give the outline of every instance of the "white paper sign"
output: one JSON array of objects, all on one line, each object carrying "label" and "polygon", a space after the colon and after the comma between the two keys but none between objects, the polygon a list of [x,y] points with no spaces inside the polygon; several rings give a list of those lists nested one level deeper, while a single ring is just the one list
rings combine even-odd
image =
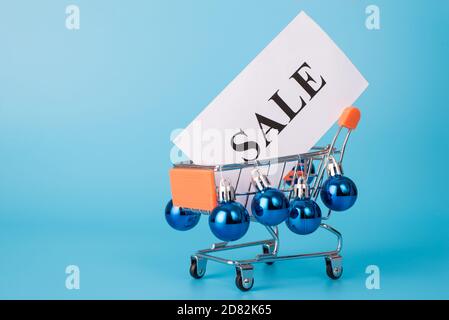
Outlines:
[{"label": "white paper sign", "polygon": [[191,124],[174,139],[174,143],[196,164],[209,165],[239,163],[308,152],[335,122],[345,107],[352,105],[369,84],[351,62],[329,37],[309,16],[302,12],[203,110]]}]

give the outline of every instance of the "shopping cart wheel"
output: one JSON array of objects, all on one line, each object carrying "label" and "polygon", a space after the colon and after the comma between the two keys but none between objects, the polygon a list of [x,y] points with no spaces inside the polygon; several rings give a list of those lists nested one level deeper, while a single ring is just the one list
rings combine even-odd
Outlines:
[{"label": "shopping cart wheel", "polygon": [[236,267],[236,274],[235,283],[238,289],[242,291],[248,291],[252,288],[254,284],[253,271],[253,267],[250,265],[241,265]]},{"label": "shopping cart wheel", "polygon": [[326,266],[326,272],[329,277],[330,278],[334,280],[338,279],[342,276],[343,270],[342,261],[342,257],[338,255],[339,256],[333,256],[327,257],[325,258]]},{"label": "shopping cart wheel", "polygon": [[[272,249],[270,245],[264,245],[262,246],[263,252],[264,255],[271,254],[272,254]],[[274,263],[274,261],[270,261],[272,262],[264,262],[268,265],[273,265]]]},{"label": "shopping cart wheel", "polygon": [[204,275],[206,270],[206,266],[207,260],[205,259],[200,258],[196,256],[192,256],[191,259],[190,270],[190,274],[193,278],[198,279],[202,278]]}]

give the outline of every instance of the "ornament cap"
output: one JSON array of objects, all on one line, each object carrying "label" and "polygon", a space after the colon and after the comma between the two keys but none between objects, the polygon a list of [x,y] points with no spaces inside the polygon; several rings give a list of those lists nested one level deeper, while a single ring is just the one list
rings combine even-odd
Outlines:
[{"label": "ornament cap", "polygon": [[230,202],[235,200],[235,191],[233,187],[228,180],[224,179],[222,179],[219,186],[218,191],[218,197],[219,202]]},{"label": "ornament cap", "polygon": [[332,158],[332,159],[328,165],[327,168],[329,176],[343,175],[343,172],[342,165],[340,164]]},{"label": "ornament cap", "polygon": [[303,177],[300,177],[297,184],[295,184],[294,189],[294,197],[297,198],[303,199],[310,198],[310,193],[308,184],[306,182]]},{"label": "ornament cap", "polygon": [[267,176],[262,173],[261,173],[259,169],[254,169],[251,173],[253,183],[259,191],[261,191],[271,186]]}]

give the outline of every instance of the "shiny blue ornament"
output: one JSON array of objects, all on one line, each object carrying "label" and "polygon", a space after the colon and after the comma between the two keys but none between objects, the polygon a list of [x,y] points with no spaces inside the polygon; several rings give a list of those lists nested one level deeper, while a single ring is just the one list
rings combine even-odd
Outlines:
[{"label": "shiny blue ornament", "polygon": [[354,182],[350,179],[344,176],[337,174],[338,175],[331,176],[323,183],[322,188],[320,193],[322,202],[330,209],[336,211],[343,211],[348,209],[353,206],[357,198],[358,193],[357,188]]},{"label": "shiny blue ornament", "polygon": [[316,202],[310,199],[303,199],[297,198],[291,202],[290,207],[289,216],[287,220],[286,219],[286,224],[291,231],[297,234],[306,235],[312,233],[317,230],[321,223],[322,217],[320,208]]},{"label": "shiny blue ornament", "polygon": [[173,201],[171,199],[166,206],[165,211],[165,216],[166,220],[171,227],[177,230],[182,231],[190,230],[197,225],[201,217],[201,213],[192,210],[180,208],[173,205]]},{"label": "shiny blue ornament", "polygon": [[235,241],[243,237],[246,233],[249,227],[250,221],[250,217],[246,209],[242,204],[232,201],[227,202],[222,202],[214,209],[209,217],[209,227],[214,235],[221,240],[226,242]]},{"label": "shiny blue ornament", "polygon": [[253,216],[261,223],[265,225],[272,226],[278,225],[287,219],[289,214],[289,204],[288,200],[283,192],[277,189],[267,187],[257,193],[254,197],[252,201],[251,208]]}]

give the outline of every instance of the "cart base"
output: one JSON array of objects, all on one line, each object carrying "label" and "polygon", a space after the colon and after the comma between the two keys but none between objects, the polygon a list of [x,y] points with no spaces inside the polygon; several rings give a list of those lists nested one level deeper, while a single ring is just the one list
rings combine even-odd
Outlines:
[{"label": "cart base", "polygon": [[[193,278],[198,279],[202,278],[205,274],[208,260],[229,265],[234,266],[236,270],[235,285],[242,291],[248,291],[253,287],[254,283],[253,271],[255,263],[265,263],[270,265],[277,261],[324,257],[325,259],[326,272],[330,279],[336,280],[341,277],[343,272],[342,257],[340,253],[342,246],[342,236],[337,230],[325,224],[321,224],[320,227],[336,235],[337,239],[337,249],[330,251],[290,255],[282,256],[278,255],[279,238],[277,228],[267,227],[273,238],[271,239],[233,245],[229,245],[225,242],[215,244],[209,249],[200,250],[191,256],[190,273]],[[241,260],[231,260],[222,258],[211,254],[212,253],[222,251],[254,246],[258,246],[262,246],[262,253],[251,259]]]}]

